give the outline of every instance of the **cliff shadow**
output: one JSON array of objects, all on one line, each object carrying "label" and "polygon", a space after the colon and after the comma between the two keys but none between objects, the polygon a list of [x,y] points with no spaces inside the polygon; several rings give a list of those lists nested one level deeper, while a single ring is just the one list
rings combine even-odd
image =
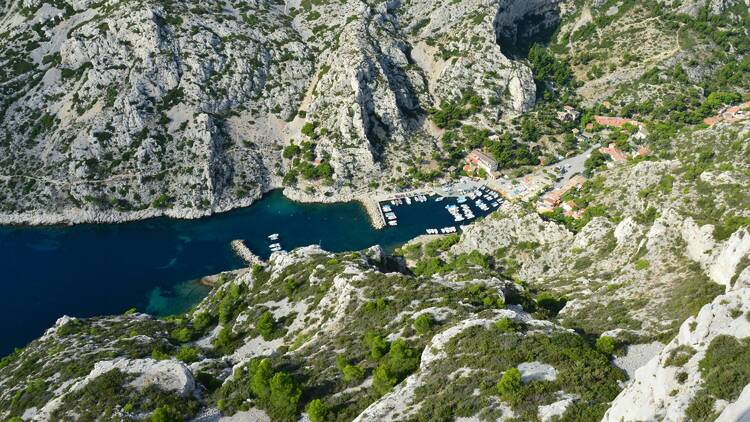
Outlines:
[{"label": "cliff shadow", "polygon": [[552,39],[561,22],[560,9],[556,1],[537,1],[519,0],[517,1],[510,1],[500,5],[494,21],[496,40],[503,54],[512,59],[527,59],[530,48],[535,44],[547,45]]}]

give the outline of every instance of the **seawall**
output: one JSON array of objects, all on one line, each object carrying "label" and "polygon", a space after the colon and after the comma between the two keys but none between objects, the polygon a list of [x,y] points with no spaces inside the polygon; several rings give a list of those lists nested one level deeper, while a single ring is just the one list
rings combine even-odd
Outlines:
[{"label": "seawall", "polygon": [[244,240],[237,239],[230,242],[232,248],[237,255],[247,263],[251,266],[258,265],[265,265],[265,262],[261,258],[256,255],[245,245]]}]

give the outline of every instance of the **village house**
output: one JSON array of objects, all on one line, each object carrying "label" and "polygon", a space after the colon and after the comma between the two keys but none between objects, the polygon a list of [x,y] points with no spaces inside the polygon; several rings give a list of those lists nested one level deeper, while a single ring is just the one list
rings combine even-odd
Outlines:
[{"label": "village house", "polygon": [[562,207],[565,212],[572,211],[576,208],[576,203],[573,201],[567,201],[562,204]]},{"label": "village house", "polygon": [[463,168],[468,173],[473,172],[473,167],[481,169],[493,178],[497,176],[496,170],[498,166],[497,162],[486,154],[479,150],[472,150],[466,158],[467,165]]},{"label": "village house", "polygon": [[733,106],[726,106],[720,109],[716,116],[708,117],[703,120],[705,125],[712,126],[720,122],[727,122],[731,123],[743,120],[750,117],[750,101],[749,101],[742,104]]},{"label": "village house", "polygon": [[580,219],[583,215],[584,214],[584,210],[572,210],[568,211],[564,211],[563,214],[564,216],[572,218],[576,220]]},{"label": "village house", "polygon": [[[573,177],[569,180],[560,188],[549,192],[543,196],[537,205],[537,212],[541,213],[552,212],[561,202],[563,196],[568,192],[574,188],[579,189],[586,180],[583,176],[579,174]],[[572,201],[568,201],[562,205],[564,209],[569,206],[572,213],[576,203]]]},{"label": "village house", "polygon": [[[620,117],[611,117],[598,115],[594,116],[594,120],[598,125],[606,127],[617,128],[623,128],[627,124],[631,125],[640,129],[641,129],[645,126],[640,122],[632,119]],[[587,131],[593,129],[594,125],[593,123],[589,123],[586,127]]]},{"label": "village house", "polygon": [[546,195],[542,198],[542,204],[545,206],[550,207],[554,207],[556,206],[560,203],[562,195],[560,192],[556,191],[552,191]]},{"label": "village house", "polygon": [[608,147],[603,147],[599,148],[599,152],[606,155],[609,155],[613,161],[618,162],[622,162],[627,161],[627,157],[625,155],[614,143],[610,143]]}]

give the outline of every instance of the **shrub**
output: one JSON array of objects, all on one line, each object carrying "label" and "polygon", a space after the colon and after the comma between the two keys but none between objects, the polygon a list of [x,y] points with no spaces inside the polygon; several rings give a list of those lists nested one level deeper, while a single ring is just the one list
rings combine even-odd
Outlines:
[{"label": "shrub", "polygon": [[260,407],[266,410],[273,420],[280,419],[284,420],[292,419],[297,412],[301,391],[292,376],[282,371],[275,371],[272,367],[270,359],[252,360],[249,367],[249,373],[250,379],[249,386],[250,390],[257,399]]},{"label": "shrub", "polygon": [[563,309],[567,302],[567,297],[562,297],[558,298],[550,293],[546,292],[542,292],[537,296],[536,300],[538,307],[538,311],[540,311],[542,317],[548,318],[556,316],[559,312]]},{"label": "shrub", "polygon": [[294,144],[290,144],[290,145],[284,148],[282,155],[285,159],[291,159],[295,157],[301,151],[300,147]]},{"label": "shrub", "polygon": [[414,327],[417,333],[421,335],[426,333],[430,331],[434,324],[434,320],[431,314],[425,313],[415,319],[414,323]]},{"label": "shrub", "polygon": [[322,422],[326,420],[329,412],[328,406],[319,399],[314,399],[308,404],[306,409],[309,419],[313,422]]},{"label": "shrub", "polygon": [[193,347],[181,347],[176,355],[177,359],[182,361],[188,364],[194,362],[198,361],[199,356],[199,352],[197,348]]},{"label": "shrub", "polygon": [[207,328],[214,324],[214,318],[210,313],[206,312],[202,312],[200,313],[194,314],[192,322],[195,330],[201,333],[205,332]]},{"label": "shrub", "polygon": [[348,364],[343,367],[342,370],[344,381],[348,382],[356,380],[360,380],[364,378],[365,372],[363,368],[359,366]]},{"label": "shrub", "polygon": [[274,372],[270,360],[266,359],[256,360],[252,361],[249,368],[250,380],[249,386],[252,393],[260,400],[267,400],[270,396],[270,389],[269,382]]},{"label": "shrub", "polygon": [[301,390],[296,384],[292,376],[284,372],[276,372],[269,382],[270,390],[270,397],[269,401],[275,415],[279,415],[283,417],[290,417],[296,414],[299,401],[301,394]]},{"label": "shrub", "polygon": [[271,312],[267,311],[261,315],[256,323],[256,330],[260,333],[264,340],[269,341],[274,337],[275,332],[276,322]]},{"label": "shrub", "polygon": [[616,342],[614,338],[607,336],[601,336],[596,340],[595,347],[597,350],[606,355],[610,356],[614,353],[616,346]]},{"label": "shrub", "polygon": [[364,377],[364,369],[358,366],[352,365],[344,356],[340,355],[337,358],[337,366],[342,373],[345,381],[348,382],[361,379]]},{"label": "shrub", "polygon": [[693,398],[686,409],[685,414],[688,421],[693,422],[707,422],[714,421],[717,416],[714,410],[715,399],[706,393],[705,390],[700,390]]},{"label": "shrub", "polygon": [[687,380],[688,376],[689,375],[685,372],[679,372],[676,376],[676,381],[677,379],[678,383],[682,384]]},{"label": "shrub", "polygon": [[67,336],[72,334],[79,333],[84,328],[84,324],[80,320],[76,319],[71,319],[65,324],[61,326],[57,329],[57,336]]},{"label": "shrub", "polygon": [[159,349],[153,349],[151,355],[152,359],[159,360],[165,360],[170,359],[170,355],[165,352]]},{"label": "shrub", "polygon": [[165,194],[161,194],[160,196],[155,199],[152,203],[152,207],[154,208],[158,208],[160,209],[169,207],[172,201],[172,198]]},{"label": "shrub", "polygon": [[520,327],[521,329],[521,324],[510,318],[502,318],[496,322],[495,321],[494,327],[501,332],[505,333],[516,332]]},{"label": "shrub", "polygon": [[706,351],[705,357],[699,363],[699,369],[705,382],[705,390],[717,398],[729,401],[733,401],[737,399],[744,386],[750,383],[750,339],[739,340],[731,336],[721,335],[714,338]]},{"label": "shrub", "polygon": [[499,395],[501,399],[511,404],[515,403],[517,397],[517,393],[521,390],[522,386],[521,379],[521,372],[516,368],[510,368],[504,372],[496,387]]},{"label": "shrub", "polygon": [[420,276],[431,276],[434,274],[440,273],[442,269],[444,263],[440,258],[434,257],[421,260],[418,262],[413,270],[414,274]]},{"label": "shrub", "polygon": [[233,332],[231,327],[223,327],[219,332],[215,339],[212,342],[213,346],[223,354],[227,354],[231,353],[238,345],[238,340]]},{"label": "shrub", "polygon": [[180,343],[186,343],[192,339],[192,331],[187,327],[182,327],[174,330],[170,333],[170,337],[174,340]]},{"label": "shrub", "polygon": [[153,412],[150,418],[150,422],[180,422],[181,420],[180,415],[176,412],[170,407],[160,406]]},{"label": "shrub", "polygon": [[365,343],[370,349],[370,355],[372,359],[378,360],[386,354],[388,350],[388,343],[380,336],[374,333],[370,332],[365,337]]},{"label": "shrub", "polygon": [[244,284],[232,284],[222,298],[219,304],[219,321],[223,326],[234,318],[234,314],[237,308],[237,305],[240,300],[245,289]]},{"label": "shrub", "polygon": [[405,378],[417,368],[419,364],[419,355],[417,351],[407,345],[403,339],[398,339],[392,343],[390,350],[381,363],[374,371],[373,383],[373,387],[376,392],[381,395],[386,393]]},{"label": "shrub", "polygon": [[644,270],[648,268],[650,265],[648,260],[644,259],[639,259],[635,264],[635,269],[641,271],[639,270]]},{"label": "shrub", "polygon": [[313,139],[317,138],[317,135],[315,131],[317,125],[313,122],[306,122],[301,129],[301,133]]},{"label": "shrub", "polygon": [[10,354],[0,359],[0,369],[2,369],[6,367],[16,360],[21,354],[22,350],[23,349],[20,349],[16,348],[13,353]]},{"label": "shrub", "polygon": [[681,367],[688,362],[691,357],[696,353],[695,349],[687,345],[680,345],[671,351],[666,359],[665,358],[664,366],[670,366]]}]

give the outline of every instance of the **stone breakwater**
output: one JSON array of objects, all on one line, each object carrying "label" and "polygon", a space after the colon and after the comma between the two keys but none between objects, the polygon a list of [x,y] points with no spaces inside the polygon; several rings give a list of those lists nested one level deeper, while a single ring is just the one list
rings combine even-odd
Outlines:
[{"label": "stone breakwater", "polygon": [[363,205],[368,215],[372,225],[376,229],[380,229],[384,228],[386,224],[384,216],[379,204],[376,200],[368,198],[360,198],[359,200]]},{"label": "stone breakwater", "polygon": [[266,264],[261,258],[256,255],[245,245],[244,240],[238,239],[230,242],[230,244],[235,253],[248,264],[252,266],[257,265],[264,265]]}]

